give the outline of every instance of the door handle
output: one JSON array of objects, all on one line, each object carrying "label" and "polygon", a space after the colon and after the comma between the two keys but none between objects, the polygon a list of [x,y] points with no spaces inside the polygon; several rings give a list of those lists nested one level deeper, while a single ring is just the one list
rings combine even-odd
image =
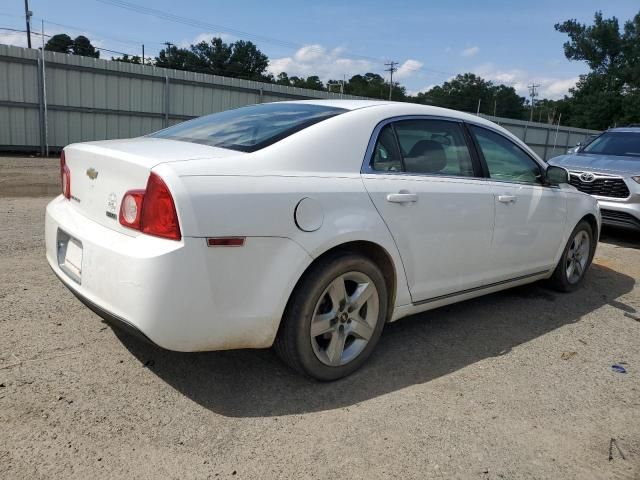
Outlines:
[{"label": "door handle", "polygon": [[388,194],[386,198],[388,202],[395,203],[402,203],[400,204],[409,203],[413,203],[418,201],[418,195],[416,194],[400,191],[402,192],[396,193]]},{"label": "door handle", "polygon": [[512,195],[499,195],[498,197],[498,201],[502,203],[508,204],[511,203],[515,203],[517,199],[517,197]]}]

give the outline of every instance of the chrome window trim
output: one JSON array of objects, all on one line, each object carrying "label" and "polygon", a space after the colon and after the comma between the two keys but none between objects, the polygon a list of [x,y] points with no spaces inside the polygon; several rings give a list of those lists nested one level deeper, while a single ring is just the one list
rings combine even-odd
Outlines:
[{"label": "chrome window trim", "polygon": [[[410,176],[424,178],[435,178],[463,180],[480,180],[485,181],[487,178],[479,176],[443,175],[398,171],[385,171],[375,170],[371,167],[371,163],[373,156],[373,152],[381,130],[388,125],[399,121],[412,120],[427,120],[446,121],[458,124],[462,130],[464,136],[464,121],[460,119],[434,115],[403,115],[387,118],[378,123],[374,129],[370,138],[365,154],[360,174],[395,175]],[[470,150],[468,155],[473,156]]]}]

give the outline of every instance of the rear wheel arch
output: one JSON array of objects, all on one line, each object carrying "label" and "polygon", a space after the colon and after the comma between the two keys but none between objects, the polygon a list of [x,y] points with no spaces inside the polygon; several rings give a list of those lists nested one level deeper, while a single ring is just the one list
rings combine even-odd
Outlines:
[{"label": "rear wheel arch", "polygon": [[396,267],[391,255],[386,249],[377,243],[365,240],[358,240],[354,241],[349,241],[332,247],[325,251],[314,259],[306,268],[296,283],[289,296],[288,304],[304,278],[320,263],[326,261],[327,258],[344,254],[356,254],[364,256],[373,262],[381,271],[383,275],[387,289],[387,304],[386,321],[390,320],[393,312],[397,291],[397,285],[398,281]]}]

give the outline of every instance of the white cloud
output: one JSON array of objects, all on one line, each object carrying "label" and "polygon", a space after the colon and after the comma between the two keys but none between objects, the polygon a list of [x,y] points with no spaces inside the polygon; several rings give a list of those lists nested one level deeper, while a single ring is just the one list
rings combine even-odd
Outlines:
[{"label": "white cloud", "polygon": [[575,85],[578,80],[577,76],[567,77],[558,77],[533,75],[524,70],[518,69],[508,69],[504,70],[497,68],[492,64],[488,63],[479,66],[472,70],[475,73],[485,79],[504,84],[513,87],[519,95],[529,97],[529,92],[528,85],[534,83],[539,85],[538,92],[538,98],[558,99],[567,94],[569,89]]},{"label": "white cloud", "polygon": [[425,87],[414,90],[410,90],[410,89],[407,90],[407,94],[411,96],[416,96],[417,94],[427,92],[439,84],[432,83],[425,86]]},{"label": "white cloud", "polygon": [[461,51],[461,55],[465,57],[471,57],[477,55],[481,49],[477,46],[472,46]]},{"label": "white cloud", "polygon": [[[359,59],[349,58],[342,46],[330,50],[318,44],[302,46],[291,56],[271,59],[267,71],[277,76],[280,72],[285,72],[290,76],[307,77],[311,75],[318,75],[323,82],[332,79],[342,79],[345,75],[347,79],[354,75],[373,72],[382,74],[383,64],[365,59]],[[405,79],[417,74],[424,64],[420,60],[408,59],[403,62],[394,75],[394,79]]]},{"label": "white cloud", "polygon": [[311,75],[317,75],[324,81],[331,79],[342,79],[344,74],[348,78],[356,74],[361,74],[379,70],[380,66],[368,60],[361,60],[345,57],[343,48],[328,50],[320,44],[305,46],[297,50],[293,56],[271,59],[267,70],[272,74],[277,75],[282,72],[286,72],[290,76],[296,76],[307,77]]},{"label": "white cloud", "polygon": [[546,83],[542,85],[541,90],[541,98],[551,98],[555,99],[563,97],[564,95],[568,93],[569,89],[574,87],[578,81],[580,77],[571,77],[573,78],[559,79],[551,79]]},{"label": "white cloud", "polygon": [[193,44],[197,44],[203,41],[209,43],[213,37],[217,37],[221,38],[225,42],[233,41],[237,38],[230,34],[222,32],[215,32],[211,33],[207,32],[203,32],[191,39],[185,39],[178,43],[178,47],[183,48],[187,48]]},{"label": "white cloud", "polygon": [[407,59],[398,69],[394,75],[394,78],[397,78],[399,80],[409,77],[413,75],[422,68],[424,64],[417,60],[411,59]]},{"label": "white cloud", "polygon": [[[26,33],[6,31],[0,30],[0,44],[14,45],[20,47],[26,47],[27,45]],[[32,35],[32,42],[38,38],[38,44],[40,43],[39,36],[36,37]]]}]

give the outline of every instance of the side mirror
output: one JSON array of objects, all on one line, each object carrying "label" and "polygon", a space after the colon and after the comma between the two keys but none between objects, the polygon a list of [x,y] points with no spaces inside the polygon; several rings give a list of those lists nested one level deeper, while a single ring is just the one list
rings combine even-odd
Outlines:
[{"label": "side mirror", "polygon": [[578,142],[575,147],[575,153],[577,153],[581,150],[583,146],[582,142]]},{"label": "side mirror", "polygon": [[557,186],[564,183],[567,184],[569,183],[569,175],[568,171],[564,168],[550,165],[547,169],[545,175],[548,185]]}]

